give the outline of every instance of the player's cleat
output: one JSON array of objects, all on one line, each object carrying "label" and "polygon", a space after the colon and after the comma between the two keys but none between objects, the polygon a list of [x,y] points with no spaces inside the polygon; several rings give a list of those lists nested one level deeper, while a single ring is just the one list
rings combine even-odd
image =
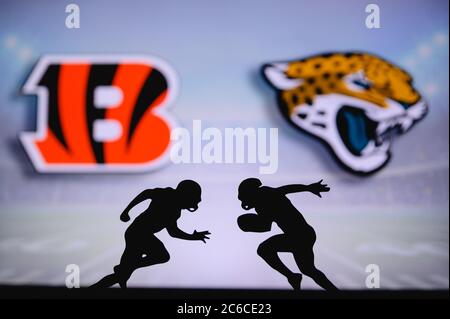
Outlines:
[{"label": "player's cleat", "polygon": [[289,284],[293,287],[294,290],[300,290],[301,288],[302,274],[296,273],[297,274],[293,274],[291,278],[288,279]]}]

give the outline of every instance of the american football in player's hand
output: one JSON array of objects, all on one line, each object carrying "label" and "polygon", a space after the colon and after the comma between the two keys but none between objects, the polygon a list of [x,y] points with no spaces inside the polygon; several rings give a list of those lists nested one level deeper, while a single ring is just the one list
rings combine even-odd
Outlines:
[{"label": "american football in player's hand", "polygon": [[237,220],[239,228],[243,231],[252,231],[259,223],[259,216],[256,214],[245,214],[240,216],[239,216]]}]

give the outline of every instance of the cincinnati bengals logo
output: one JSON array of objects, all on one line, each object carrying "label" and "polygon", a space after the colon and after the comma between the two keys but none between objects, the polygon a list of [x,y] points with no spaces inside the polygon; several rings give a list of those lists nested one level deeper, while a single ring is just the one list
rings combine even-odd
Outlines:
[{"label": "cincinnati bengals logo", "polygon": [[20,138],[37,171],[42,172],[107,172],[114,171],[124,172],[148,170],[159,166],[168,159],[168,153],[170,146],[170,133],[175,124],[174,120],[164,111],[174,98],[177,88],[175,73],[165,62],[155,58],[137,56],[44,56],[37,64],[24,86],[24,93],[38,95],[38,107],[37,132],[23,132]]}]

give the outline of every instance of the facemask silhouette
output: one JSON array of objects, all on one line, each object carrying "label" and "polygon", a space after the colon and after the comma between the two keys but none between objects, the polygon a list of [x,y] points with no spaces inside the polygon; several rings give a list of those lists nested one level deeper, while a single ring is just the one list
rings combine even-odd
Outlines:
[{"label": "facemask silhouette", "polygon": [[239,216],[237,221],[240,229],[246,232],[269,232],[274,221],[284,233],[272,237],[261,243],[257,250],[258,255],[262,258],[274,269],[285,276],[294,290],[299,290],[301,286],[302,274],[293,272],[283,264],[278,255],[279,252],[289,252],[293,254],[301,273],[310,277],[321,287],[330,291],[338,290],[325,275],[315,267],[314,260],[313,246],[316,240],[315,230],[309,225],[301,214],[292,204],[286,195],[292,193],[308,191],[320,197],[322,192],[328,192],[330,188],[326,184],[322,184],[322,180],[316,183],[308,185],[288,185],[276,188],[263,186],[260,180],[255,178],[249,178],[241,182],[238,189],[238,198],[242,204],[242,208],[246,210],[255,209],[256,214],[246,214]]},{"label": "facemask silhouette", "polygon": [[174,189],[169,187],[163,188],[147,189],[140,193],[137,197],[133,199],[120,216],[120,219],[124,222],[130,221],[129,211],[135,206],[145,200],[152,199],[149,207],[135,219],[125,232],[126,247],[120,260],[120,264],[114,267],[114,273],[108,275],[92,286],[96,288],[105,288],[118,283],[121,288],[126,288],[128,280],[134,271],[139,268],[169,262],[170,256],[164,245],[154,234],[165,228],[171,237],[187,240],[199,240],[205,243],[211,233],[208,231],[194,232],[189,234],[179,229],[176,222],[180,218],[182,209],[186,209],[192,212],[196,211],[201,200],[201,188],[199,184],[191,180],[184,180]]}]

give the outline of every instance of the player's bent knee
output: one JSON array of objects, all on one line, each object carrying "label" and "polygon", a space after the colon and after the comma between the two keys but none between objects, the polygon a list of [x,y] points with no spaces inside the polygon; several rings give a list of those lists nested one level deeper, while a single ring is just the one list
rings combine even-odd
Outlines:
[{"label": "player's bent knee", "polygon": [[167,251],[165,252],[160,254],[157,259],[159,263],[165,263],[169,261],[170,259],[170,255]]},{"label": "player's bent knee", "polygon": [[163,263],[168,262],[170,260],[170,256],[167,252],[166,256],[165,254],[162,260],[163,260]]},{"label": "player's bent knee", "polygon": [[260,257],[264,258],[271,254],[271,251],[269,247],[263,243],[259,245],[257,249],[257,253]]}]

